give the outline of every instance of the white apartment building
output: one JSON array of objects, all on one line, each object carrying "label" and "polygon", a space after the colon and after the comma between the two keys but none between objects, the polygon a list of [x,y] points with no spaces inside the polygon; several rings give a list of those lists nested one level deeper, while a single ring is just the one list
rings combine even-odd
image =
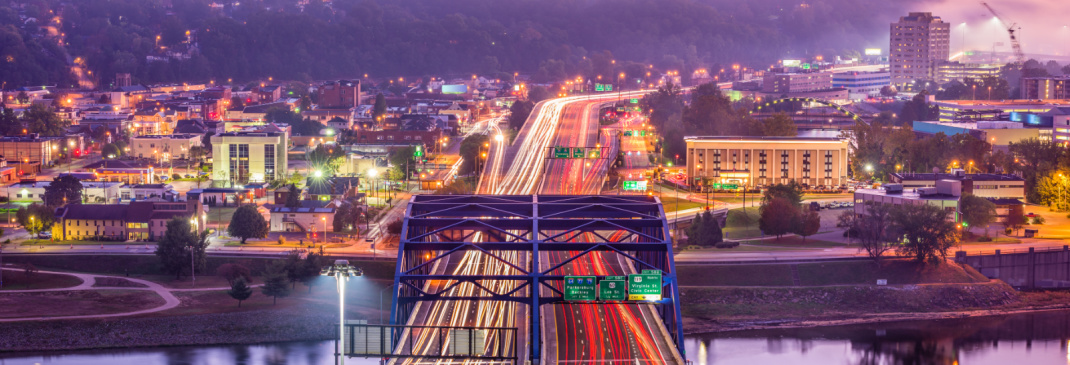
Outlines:
[{"label": "white apartment building", "polygon": [[132,137],[130,145],[130,155],[139,158],[150,158],[159,161],[166,161],[174,159],[184,160],[189,158],[190,149],[195,146],[202,146],[202,136],[194,134],[172,134],[170,135],[144,135]]},{"label": "white apartment building", "polygon": [[266,182],[284,177],[287,171],[287,157],[288,138],[286,133],[280,132],[233,132],[211,136],[211,142],[213,153],[213,171],[211,177],[215,186],[226,187],[245,184],[251,182]]}]

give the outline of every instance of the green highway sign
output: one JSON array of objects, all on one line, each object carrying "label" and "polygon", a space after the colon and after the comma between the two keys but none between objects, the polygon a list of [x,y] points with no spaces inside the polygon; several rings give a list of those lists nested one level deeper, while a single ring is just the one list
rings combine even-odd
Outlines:
[{"label": "green highway sign", "polygon": [[606,84],[605,87],[605,91],[613,91],[613,85],[609,84]]},{"label": "green highway sign", "polygon": [[718,183],[713,183],[715,184],[712,184],[713,189],[722,189],[722,184]]},{"label": "green highway sign", "polygon": [[588,154],[588,158],[595,159],[596,159],[600,158],[600,154],[601,150],[598,148],[592,148]]},{"label": "green highway sign", "polygon": [[419,157],[423,156],[423,147],[418,145],[416,147],[415,145],[414,156],[415,157]]},{"label": "green highway sign", "polygon": [[592,301],[596,300],[597,289],[596,288],[596,277],[592,276],[565,276],[564,293],[564,300],[569,301]]},{"label": "green highway sign", "polygon": [[657,270],[645,270],[640,274],[636,274],[628,275],[628,288],[629,300],[644,301],[657,301],[662,299],[662,281],[661,272]]},{"label": "green highway sign", "polygon": [[724,184],[724,188],[727,189],[737,189],[740,187],[736,184]]},{"label": "green highway sign", "polygon": [[636,98],[632,98],[631,100],[630,98],[630,103],[635,104],[637,104],[639,101],[640,100]]},{"label": "green highway sign", "polygon": [[572,158],[577,158],[581,159],[585,157],[586,156],[586,152],[585,148],[581,147],[576,147],[572,148]]},{"label": "green highway sign", "polygon": [[595,83],[595,91],[600,91],[598,92],[605,91],[605,86],[602,84]]},{"label": "green highway sign", "polygon": [[560,158],[565,159],[569,158],[570,152],[570,148],[566,147],[554,147],[553,152],[553,158]]},{"label": "green highway sign", "polygon": [[609,276],[598,282],[598,289],[598,299],[605,301],[622,301],[627,299],[627,278],[623,276]]},{"label": "green highway sign", "polygon": [[623,184],[623,189],[626,190],[637,190],[638,182],[636,181],[624,181]]},{"label": "green highway sign", "polygon": [[623,136],[632,136],[632,131],[630,130],[626,130],[623,132]]},{"label": "green highway sign", "polygon": [[646,133],[645,130],[641,130],[640,132],[639,130],[639,135],[645,137]]}]

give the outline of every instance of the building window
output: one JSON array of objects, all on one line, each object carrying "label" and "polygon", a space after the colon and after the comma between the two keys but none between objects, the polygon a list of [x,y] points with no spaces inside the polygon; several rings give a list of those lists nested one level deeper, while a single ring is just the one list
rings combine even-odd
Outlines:
[{"label": "building window", "polygon": [[275,145],[271,144],[264,144],[264,155],[265,163],[264,161],[265,177],[265,181],[273,181],[275,178],[275,170],[276,166],[275,161],[276,154],[275,149]]}]

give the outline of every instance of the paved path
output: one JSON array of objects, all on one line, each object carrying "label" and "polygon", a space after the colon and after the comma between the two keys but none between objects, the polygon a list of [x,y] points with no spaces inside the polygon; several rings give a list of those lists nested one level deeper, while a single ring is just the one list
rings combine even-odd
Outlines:
[{"label": "paved path", "polygon": [[[11,318],[0,319],[0,322],[35,321],[46,320],[77,319],[87,319],[117,317],[128,316],[159,312],[177,307],[182,302],[171,292],[225,290],[230,288],[205,288],[177,289],[167,288],[157,283],[145,280],[118,276],[46,271],[37,271],[43,273],[74,276],[82,280],[82,284],[72,287],[60,288],[0,291],[0,295],[11,293],[24,293],[93,290],[145,290],[152,291],[165,300],[163,305],[153,308],[129,312],[105,314],[39,317]],[[121,279],[144,285],[146,287],[92,287],[98,278],[112,278]],[[22,269],[10,268],[2,269],[14,271]]]}]

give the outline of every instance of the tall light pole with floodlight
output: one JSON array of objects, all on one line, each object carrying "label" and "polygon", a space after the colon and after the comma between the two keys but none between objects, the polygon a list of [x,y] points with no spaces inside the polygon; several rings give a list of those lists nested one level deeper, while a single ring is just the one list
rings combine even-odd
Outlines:
[{"label": "tall light pole with floodlight", "polygon": [[345,281],[348,281],[350,277],[359,276],[363,276],[363,270],[350,265],[348,260],[335,260],[334,264],[323,268],[321,271],[321,276],[331,276],[335,277],[339,296],[339,341],[336,347],[336,365],[344,365],[344,355],[342,352],[344,348],[345,321],[344,316],[345,288]]}]

